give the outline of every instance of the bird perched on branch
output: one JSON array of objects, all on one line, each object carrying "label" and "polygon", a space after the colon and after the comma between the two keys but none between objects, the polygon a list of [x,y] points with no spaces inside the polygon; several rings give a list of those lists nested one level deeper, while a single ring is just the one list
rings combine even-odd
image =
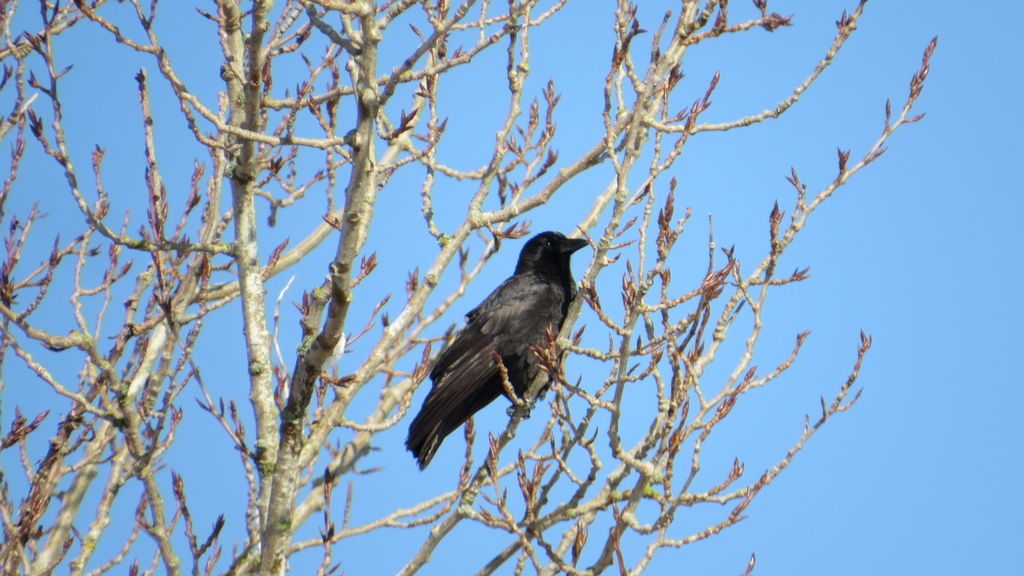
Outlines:
[{"label": "bird perched on branch", "polygon": [[497,287],[484,301],[467,315],[467,323],[440,353],[430,375],[434,385],[410,427],[405,446],[415,455],[421,469],[428,465],[443,439],[505,391],[502,374],[503,370],[517,397],[523,397],[539,371],[538,360],[531,347],[544,347],[547,343],[547,331],[559,332],[576,291],[570,267],[570,256],[588,243],[584,240],[568,238],[558,232],[543,232],[530,239],[522,249],[514,274]]}]

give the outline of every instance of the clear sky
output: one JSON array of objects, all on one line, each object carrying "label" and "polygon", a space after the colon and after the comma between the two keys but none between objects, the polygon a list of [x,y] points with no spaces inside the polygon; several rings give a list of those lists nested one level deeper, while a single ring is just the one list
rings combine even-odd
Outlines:
[{"label": "clear sky", "polygon": [[[1023,155],[1019,26],[1024,6],[1004,0],[978,6],[911,0],[874,0],[836,63],[784,118],[742,131],[702,135],[675,169],[680,182],[677,204],[694,209],[693,246],[706,238],[706,214],[713,214],[719,246],[759,242],[772,204],[792,205],[792,193],[784,178],[793,165],[814,191],[834,174],[836,147],[863,153],[880,132],[885,98],[901,103],[929,39],[940,37],[927,85],[916,109],[928,117],[895,135],[885,156],[860,174],[818,212],[781,265],[783,269],[811,266],[811,279],[772,296],[769,336],[787,350],[798,331],[813,331],[797,367],[780,386],[756,392],[733,418],[732,430],[743,460],[754,470],[779,458],[799,433],[804,413],[817,414],[819,394],[834,394],[852,364],[860,329],[875,339],[858,384],[865,392],[854,409],[837,417],[747,511],[748,519],[707,542],[663,553],[650,574],[740,575],[751,552],[758,554],[757,574],[857,576],[868,574],[1020,574],[1024,429],[1017,414],[1024,399],[1016,351],[1022,348],[1024,315],[1015,295],[1020,283],[1024,186],[1016,172]],[[825,52],[842,9],[854,9],[854,0],[772,0],[771,10],[794,17],[792,27],[708,43],[690,54],[685,71],[693,93],[703,92],[710,74],[721,70],[722,79],[707,120],[720,121],[762,111],[787,95]],[[588,42],[595,30],[607,30],[611,12],[605,1],[575,1],[546,29],[534,32],[531,89],[536,95],[551,76],[563,98],[558,117],[561,158],[571,158],[601,130],[599,87],[610,54]],[[64,89],[79,151],[105,145],[113,167],[122,162],[136,186],[142,182],[133,74],[148,62],[74,30],[59,39],[67,51],[90,50],[96,57],[78,59]],[[371,499],[435,493],[449,486],[462,447],[446,444],[429,470],[420,474],[401,444],[406,423],[380,436],[365,466],[384,466],[365,493]],[[204,50],[217,50],[211,27],[194,12],[166,4],[164,31],[172,56],[187,65],[208,102],[221,86],[215,70],[204,69]],[[465,75],[466,107],[450,120],[448,159],[464,153],[464,167],[473,167],[493,140],[489,92],[478,76]],[[401,545],[423,539],[392,531],[360,539],[340,550],[347,574],[390,573],[408,559]],[[583,217],[586,180],[555,205],[531,214],[533,230],[562,229]],[[9,357],[4,364],[2,427],[6,430],[17,405],[40,408],[43,403]],[[455,312],[466,312],[510,271],[520,243],[508,243]],[[182,432],[190,452],[168,455],[171,465],[182,468],[209,466],[224,456],[203,451],[207,422]],[[21,170],[45,195],[53,173],[53,164],[35,155]],[[332,247],[295,272],[302,291],[319,283]],[[412,249],[399,237],[378,235],[370,242],[384,262]],[[458,574],[457,547],[440,548],[426,574]],[[650,30],[676,2],[641,0],[640,23]],[[165,171],[176,164],[188,174],[195,151],[175,155],[175,134],[167,135]],[[478,429],[501,429],[505,407],[496,405],[477,418]],[[224,365],[217,374],[227,388],[244,386],[243,372]],[[405,217],[398,203],[402,185],[418,191],[415,180],[393,181],[396,222]],[[239,502],[233,469],[220,498]],[[13,199],[13,212],[42,197],[23,194]],[[223,345],[241,351],[239,330],[232,330]],[[310,205],[301,217],[320,218],[322,204]],[[156,109],[174,113],[174,103],[156,98]],[[36,9],[26,7],[25,21],[36,27]],[[60,228],[60,213],[39,230]],[[267,283],[274,296],[288,278]],[[172,40],[175,26],[194,31]],[[222,312],[228,325],[238,310]],[[505,89],[496,76],[495,95]],[[105,87],[121,91],[108,99]]]}]

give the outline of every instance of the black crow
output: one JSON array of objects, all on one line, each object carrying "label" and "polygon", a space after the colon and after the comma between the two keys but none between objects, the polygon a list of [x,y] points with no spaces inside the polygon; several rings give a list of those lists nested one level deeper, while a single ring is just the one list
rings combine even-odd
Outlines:
[{"label": "black crow", "polygon": [[516,395],[522,397],[538,373],[537,359],[530,346],[546,346],[546,330],[559,331],[576,292],[570,268],[570,255],[587,244],[585,240],[567,238],[558,232],[544,232],[530,239],[522,249],[514,274],[500,285],[478,306],[467,314],[467,323],[440,353],[430,375],[434,385],[410,427],[406,446],[415,456],[422,470],[428,465],[443,439],[505,391],[496,355],[500,357]]}]

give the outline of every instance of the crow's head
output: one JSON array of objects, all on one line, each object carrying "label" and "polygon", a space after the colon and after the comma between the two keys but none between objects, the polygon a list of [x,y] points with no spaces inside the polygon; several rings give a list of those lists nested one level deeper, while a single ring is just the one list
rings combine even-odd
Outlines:
[{"label": "crow's head", "polygon": [[568,269],[570,255],[588,244],[586,240],[568,238],[557,232],[548,231],[539,234],[530,239],[523,248],[520,254],[515,273],[550,271],[558,272]]}]

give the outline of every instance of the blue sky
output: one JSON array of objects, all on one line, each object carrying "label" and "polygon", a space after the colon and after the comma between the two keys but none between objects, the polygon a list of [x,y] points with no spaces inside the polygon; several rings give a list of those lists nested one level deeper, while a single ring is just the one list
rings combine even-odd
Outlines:
[{"label": "blue sky", "polygon": [[[919,111],[928,117],[894,136],[887,153],[825,204],[780,265],[784,269],[811,266],[809,281],[776,292],[768,311],[767,351],[788,350],[797,331],[813,330],[800,361],[785,382],[755,393],[735,414],[721,456],[731,461],[735,449],[752,470],[772,463],[796,438],[805,413],[816,414],[819,394],[829,397],[847,376],[861,329],[875,339],[858,384],[865,392],[854,409],[837,417],[747,511],[748,519],[717,537],[682,550],[666,550],[649,573],[740,574],[756,552],[759,574],[819,575],[904,574],[1009,574],[1019,570],[1023,435],[1017,413],[1024,399],[1015,354],[1024,317],[1014,295],[1020,280],[1022,187],[1015,168],[1022,157],[1018,26],[1024,7],[1004,1],[958,11],[927,1],[870,2],[858,29],[833,66],[785,117],[746,130],[700,136],[677,166],[679,208],[692,207],[694,216],[675,269],[686,270],[686,253],[700,258],[711,213],[719,244],[756,254],[771,204],[792,205],[786,176],[793,165],[814,191],[833,177],[836,147],[862,153],[878,136],[886,97],[900,103],[929,39],[940,37]],[[771,107],[810,71],[829,43],[837,16],[853,1],[774,1],[770,9],[794,17],[794,26],[771,33],[759,31],[702,45],[688,56],[684,94],[700,94],[716,70],[723,74],[708,121],[723,121]],[[142,189],[135,71],[148,62],[74,30],[59,39],[75,67],[64,88],[80,164],[95,143],[107,148],[112,189]],[[534,31],[530,90],[537,95],[551,76],[563,98],[559,111],[559,148],[565,160],[580,152],[601,129],[599,87],[610,54],[589,43],[589,30],[607,29],[611,11],[600,3],[575,2],[553,21],[551,31]],[[405,423],[382,435],[367,465],[386,467],[365,489],[371,499],[433,493],[448,487],[462,448],[450,440],[427,473],[419,473],[401,446]],[[449,126],[446,159],[467,168],[476,165],[493,140],[495,109],[486,105],[504,89],[503,78],[467,72]],[[216,50],[211,27],[192,12],[172,9],[163,7],[168,47],[209,100],[219,88],[215,63],[204,62],[203,50]],[[212,466],[225,457],[201,444],[213,430],[197,410],[183,433],[186,451],[168,455],[169,462],[220,490],[210,506],[243,498]],[[386,532],[339,547],[345,573],[389,573],[408,558],[400,546],[423,538]],[[607,181],[598,176],[575,183],[555,204],[530,215],[535,232],[580,220],[586,198]],[[8,357],[4,365],[2,426],[6,430],[16,405],[39,410],[48,402]],[[52,163],[35,155],[22,169],[24,186],[13,200],[13,213],[54,189],[64,193]],[[374,233],[417,216],[416,179],[411,176],[382,193],[390,211],[375,224]],[[519,244],[510,242],[482,275],[453,315],[467,311],[511,270]],[[381,275],[404,274],[418,249],[378,234],[371,243],[382,259]],[[195,150],[175,150],[184,134],[170,126],[161,136],[163,170],[190,173]],[[241,365],[226,361],[210,372],[223,383],[222,393],[245,400]],[[328,246],[301,268],[293,295],[318,283],[333,249]],[[459,533],[424,573],[458,573]],[[237,330],[222,330],[209,338],[224,357],[238,359],[242,345]],[[641,2],[640,23],[652,29],[671,2]],[[495,405],[476,419],[478,428],[501,429],[505,407]],[[290,217],[318,219],[323,207],[316,199]],[[158,114],[174,114],[175,105],[157,90],[153,102]],[[56,209],[39,233],[60,229],[65,214]],[[290,235],[287,220],[268,235],[267,247]],[[456,191],[441,219],[462,215]],[[267,284],[272,298],[288,278],[275,278]],[[238,310],[224,310],[219,318],[229,327]],[[194,33],[171,38],[171,30],[188,26]],[[88,50],[89,58],[71,59],[77,50]]]}]

